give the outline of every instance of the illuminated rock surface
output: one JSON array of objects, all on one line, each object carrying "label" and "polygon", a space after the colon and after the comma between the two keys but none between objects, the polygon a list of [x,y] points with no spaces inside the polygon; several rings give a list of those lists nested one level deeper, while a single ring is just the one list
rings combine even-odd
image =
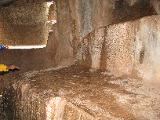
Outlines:
[{"label": "illuminated rock surface", "polygon": [[[0,61],[2,63],[18,65],[22,70],[14,74],[9,74],[2,78],[0,86],[0,92],[3,92],[3,96],[0,96],[0,120],[29,120],[92,120],[96,119],[105,120],[160,120],[160,73],[159,75],[160,67],[160,25],[159,6],[159,0],[71,0],[57,0],[49,11],[48,6],[43,0],[16,0],[16,2],[3,8],[0,17],[0,33],[1,31],[0,41],[17,44],[47,44],[48,31],[50,32],[47,47],[43,49],[25,50],[9,50],[1,52]],[[59,70],[55,70],[54,66],[59,66]],[[47,20],[48,11],[51,14]],[[57,20],[57,24],[53,25],[51,24]],[[62,67],[67,66],[66,69]]]},{"label": "illuminated rock surface", "polygon": [[[160,119],[159,112],[160,102],[160,97],[159,88],[146,83],[139,78],[127,77],[122,77],[116,78],[109,73],[105,72],[101,72],[91,73],[86,70],[76,66],[71,67],[65,68],[59,70],[55,70],[47,69],[46,70],[29,72],[19,75],[15,76],[11,75],[5,77],[12,77],[12,84],[8,85],[9,88],[5,91],[5,100],[7,100],[10,105],[9,107],[14,107],[12,114],[7,114],[15,119],[24,120],[61,120],[59,119],[68,120],[92,120],[96,119],[105,120],[123,120],[121,119],[129,120],[133,119],[140,120],[140,119],[145,120],[147,119],[152,120],[156,120]],[[6,110],[10,110],[8,107]]]}]

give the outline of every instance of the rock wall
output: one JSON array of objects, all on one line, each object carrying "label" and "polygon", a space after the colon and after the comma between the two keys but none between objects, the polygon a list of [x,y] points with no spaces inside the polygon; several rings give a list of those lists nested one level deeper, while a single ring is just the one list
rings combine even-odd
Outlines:
[{"label": "rock wall", "polygon": [[159,77],[160,61],[159,63],[160,55],[158,51],[160,50],[159,44],[160,45],[159,37],[160,37],[159,33],[160,31],[159,22],[160,16],[151,16],[149,17],[145,17],[139,20],[122,23],[117,24],[108,26],[109,27],[103,27],[96,30],[87,35],[78,46],[77,59],[78,63],[88,67],[88,68],[97,69],[107,70],[111,72],[112,74],[117,75],[132,74],[132,72],[136,70],[138,73],[146,79],[152,79],[159,78],[160,76]]},{"label": "rock wall", "polygon": [[151,0],[151,4],[152,4],[154,8],[158,15],[159,13],[160,15],[160,0]]},{"label": "rock wall", "polygon": [[138,27],[138,23],[139,22],[136,21],[132,22],[128,22],[112,25],[105,27],[100,28],[92,32],[88,35],[86,36],[78,47],[77,58],[77,60],[78,64],[82,64],[86,67],[96,70],[96,69],[100,69],[110,71],[112,74],[117,75],[129,74],[133,72],[132,71],[134,63],[134,50],[135,40],[136,28]]},{"label": "rock wall", "polygon": [[[96,0],[93,1],[89,0],[60,0],[56,1],[57,19],[57,30],[54,35],[56,34],[56,41],[53,40],[55,44],[53,45],[51,50],[49,50],[47,54],[44,52],[35,53],[31,50],[24,55],[25,50],[14,52],[9,52],[7,53],[10,57],[1,58],[2,62],[6,59],[9,59],[14,56],[20,55],[24,56],[15,58],[14,63],[20,60],[20,64],[25,66],[29,60],[26,58],[29,56],[34,56],[32,62],[28,62],[36,65],[32,65],[35,66],[43,65],[50,65],[51,61],[52,60],[52,65],[70,65],[75,63],[75,62],[88,68],[95,69],[107,70],[111,72],[115,75],[131,74],[135,70],[141,74],[148,73],[143,70],[153,71],[149,73],[151,74],[156,71],[158,72],[158,68],[155,67],[144,69],[147,64],[156,66],[160,63],[153,56],[154,53],[158,59],[159,55],[156,51],[160,50],[156,45],[156,49],[153,50],[148,46],[152,44],[154,45],[157,40],[159,36],[157,31],[159,31],[158,24],[158,20],[159,16],[153,16],[147,17],[140,19],[136,19],[149,15],[156,14],[149,1],[147,0],[142,4],[142,1],[120,1],[104,0],[100,1]],[[40,19],[39,23],[43,23],[46,19]],[[46,62],[49,56],[52,56],[52,59],[49,59],[50,62]],[[23,23],[25,19],[22,19],[18,22]],[[43,62],[39,62],[35,63],[35,61],[43,60]],[[26,23],[28,27],[31,23],[30,22]],[[10,60],[4,63],[11,63]],[[146,55],[151,57],[144,58]],[[35,55],[41,55],[36,58]],[[143,42],[142,43],[142,39],[147,41]],[[43,8],[43,13],[45,10]],[[40,18],[37,16],[38,20]],[[150,41],[151,38],[153,42]],[[31,51],[33,52],[31,55]],[[33,50],[38,51],[40,50]]]},{"label": "rock wall", "polygon": [[0,41],[1,44],[14,45],[43,45],[47,43],[48,35],[48,28],[46,23],[48,19],[48,7],[46,2],[42,3],[39,3],[35,4],[31,3],[31,4],[28,3],[20,5],[9,5],[11,6],[1,8],[0,17],[0,28],[1,32]]},{"label": "rock wall", "polygon": [[56,6],[55,1],[54,3],[50,5],[49,11],[48,18],[49,21],[56,20],[57,20]]},{"label": "rock wall", "polygon": [[[68,0],[66,3],[62,0],[58,0],[57,3],[57,10],[58,12],[57,17],[58,25],[58,30],[60,38],[59,38],[61,45],[60,50],[61,60],[63,55],[64,54],[68,56],[68,61],[70,61],[69,57],[70,58],[74,58],[78,64],[80,64],[88,68],[97,69],[107,70],[111,72],[116,75],[130,74],[136,69],[140,74],[142,70],[143,72],[141,65],[137,65],[137,59],[135,54],[143,54],[143,49],[141,53],[135,53],[137,52],[136,48],[139,44],[137,42],[138,31],[141,31],[141,26],[145,23],[140,23],[144,19],[138,20],[143,17],[157,14],[157,10],[151,6],[153,6],[152,1],[147,0],[143,0],[137,1],[138,0],[124,1],[109,1],[111,0],[106,1],[104,0],[100,1],[96,0],[92,1],[88,0],[87,1],[79,0]],[[144,18],[147,22],[150,19],[158,19],[158,15]],[[140,58],[141,63],[143,58],[143,57]],[[146,36],[148,40],[150,36]],[[149,33],[147,30],[146,34]],[[139,71],[139,66],[141,70]],[[107,27],[100,27],[105,26]],[[157,22],[154,23],[157,24]]]},{"label": "rock wall", "polygon": [[[140,1],[134,0],[100,0],[102,1],[96,0],[71,0],[63,1],[65,0],[60,0],[55,3],[57,3],[58,19],[59,20],[63,19],[64,22],[68,20],[69,19],[70,28],[72,30],[70,34],[70,35],[74,35],[76,32],[76,36],[82,38],[95,29],[99,28],[99,27],[122,22],[126,21],[133,20],[146,16],[152,15],[156,13],[149,0],[138,0]],[[62,29],[68,30],[69,28],[65,27]]]},{"label": "rock wall", "polygon": [[155,79],[159,79],[160,77],[160,72],[159,74],[160,68],[160,52],[159,54],[160,48],[160,16],[154,16],[150,17],[144,18],[139,21],[139,28],[136,35],[136,48],[135,57],[137,62],[138,60],[138,64],[136,64],[136,67],[140,73],[145,79],[150,79],[148,80]]},{"label": "rock wall", "polygon": [[69,1],[63,0],[57,1],[57,5],[56,3],[57,9],[57,23],[58,37],[59,41],[58,48],[56,55],[57,62],[62,65],[69,64],[73,64],[74,59],[73,56],[73,50],[71,40],[72,42],[73,37],[71,33],[72,33],[71,25],[72,27],[71,21],[72,23],[71,19],[69,7]]},{"label": "rock wall", "polygon": [[[149,0],[142,1],[144,0],[136,1],[131,0],[127,1],[123,0],[116,1],[118,0],[100,0],[102,1],[96,0],[66,0],[68,1],[62,0],[58,0],[57,2],[56,0],[57,8],[57,21],[58,26],[59,40],[61,44],[59,51],[57,55],[58,61],[61,61],[61,64],[66,64],[66,60],[68,64],[69,63],[73,63],[76,58],[77,50],[77,49],[83,38],[89,34],[91,32],[99,28],[99,27],[106,26],[119,23],[138,19],[142,17],[151,15],[156,14],[155,10],[154,9],[150,4]],[[65,60],[64,58],[60,56],[65,56]]]},{"label": "rock wall", "polygon": [[58,42],[56,25],[54,25],[52,29],[54,31],[50,33],[48,40],[47,47],[45,48],[39,49],[21,50],[5,50],[0,52],[0,63],[7,64],[14,64],[20,67],[21,69],[21,71],[36,70],[42,69],[55,66],[56,60],[55,56]]}]

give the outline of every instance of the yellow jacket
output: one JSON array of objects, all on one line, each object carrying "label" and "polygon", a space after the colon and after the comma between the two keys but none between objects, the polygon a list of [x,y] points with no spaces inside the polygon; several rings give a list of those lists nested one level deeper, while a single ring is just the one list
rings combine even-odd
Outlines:
[{"label": "yellow jacket", "polygon": [[5,64],[0,64],[0,72],[8,72],[9,71],[8,66],[4,65]]}]

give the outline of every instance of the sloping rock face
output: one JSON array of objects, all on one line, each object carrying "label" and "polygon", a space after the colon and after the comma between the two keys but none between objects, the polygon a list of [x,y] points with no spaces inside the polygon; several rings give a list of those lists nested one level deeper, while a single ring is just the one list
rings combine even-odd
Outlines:
[{"label": "sloping rock face", "polygon": [[124,120],[147,120],[145,119],[154,120],[160,120],[160,100],[159,89],[154,86],[148,85],[143,81],[141,79],[128,77],[121,77],[117,78],[113,76],[106,72],[100,73],[102,72],[91,73],[87,70],[78,66],[72,66],[58,70],[54,69],[56,68],[37,71],[27,72],[27,73],[15,76],[13,75],[7,76],[3,79],[6,79],[12,77],[12,81],[8,81],[10,83],[4,93],[3,99],[5,102],[4,107],[7,115],[10,119],[17,120]]}]

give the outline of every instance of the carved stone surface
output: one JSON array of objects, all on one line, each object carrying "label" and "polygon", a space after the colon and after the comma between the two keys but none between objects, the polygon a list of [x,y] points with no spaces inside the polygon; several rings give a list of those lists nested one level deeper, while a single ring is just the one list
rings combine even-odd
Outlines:
[{"label": "carved stone surface", "polygon": [[48,19],[48,8],[47,3],[40,3],[36,4],[30,4],[19,6],[12,6],[1,8],[0,19],[1,28],[0,26],[1,33],[0,40],[1,44],[12,45],[44,45],[47,43],[48,37],[48,27],[46,23]]},{"label": "carved stone surface", "polygon": [[156,120],[160,119],[159,113],[160,105],[160,97],[158,92],[159,88],[154,86],[145,84],[145,82],[138,78],[122,77],[117,78],[110,75],[110,73],[104,72],[103,73],[99,72],[91,73],[87,70],[82,68],[78,66],[73,66],[58,70],[54,69],[28,72],[17,76],[13,75],[7,76],[3,78],[6,79],[12,77],[12,81],[10,80],[8,85],[5,90],[4,98],[6,105],[5,107],[6,113],[8,109],[8,116],[13,116],[10,118],[17,120],[68,120],[110,120],[123,119],[127,120],[138,119],[151,119]]}]

